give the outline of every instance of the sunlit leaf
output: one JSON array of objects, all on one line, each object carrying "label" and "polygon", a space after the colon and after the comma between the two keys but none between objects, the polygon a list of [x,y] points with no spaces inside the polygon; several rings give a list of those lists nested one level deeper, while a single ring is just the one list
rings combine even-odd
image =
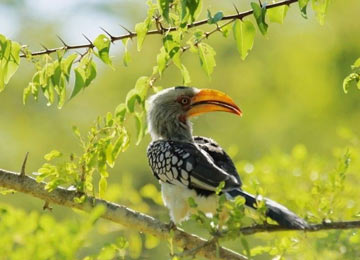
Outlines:
[{"label": "sunlit leaf", "polygon": [[163,71],[165,70],[167,63],[169,55],[166,52],[164,47],[163,46],[160,50],[160,52],[157,56],[157,59],[158,71],[161,77]]},{"label": "sunlit leaf", "polygon": [[136,145],[139,145],[141,141],[145,134],[145,118],[143,114],[144,113],[135,113],[135,118],[137,133],[137,138]]},{"label": "sunlit leaf", "polygon": [[189,72],[185,66],[185,65],[182,64],[182,66],[180,70],[182,75],[183,83],[184,86],[188,86],[191,82],[191,80]]},{"label": "sunlit leaf", "polygon": [[20,55],[19,55],[21,47],[18,43],[7,39],[6,37],[0,34],[0,93],[5,87],[5,85],[7,85],[10,79],[18,69],[20,62]]},{"label": "sunlit leaf", "polygon": [[125,118],[126,112],[126,105],[123,103],[122,103],[118,105],[115,110],[115,117],[121,122],[123,122]]},{"label": "sunlit leaf", "polygon": [[124,47],[123,62],[124,65],[127,66],[128,66],[129,62],[130,64],[131,59],[128,49],[127,45],[128,45],[129,38],[124,39],[122,40]]},{"label": "sunlit leaf", "polygon": [[75,75],[75,83],[71,96],[71,98],[75,97],[81,90],[82,89],[84,88],[86,79],[86,73],[84,69],[80,67],[78,67],[74,69]]},{"label": "sunlit leaf", "polygon": [[265,6],[261,7],[260,6],[260,5],[254,2],[251,2],[251,6],[253,10],[254,17],[255,17],[258,27],[261,33],[264,35],[267,33],[268,26],[265,20],[267,8],[266,10]]},{"label": "sunlit leaf", "polygon": [[316,16],[321,26],[322,25],[323,25],[325,20],[325,16],[327,12],[328,7],[330,2],[330,0],[312,0],[312,5],[314,12],[315,10]]},{"label": "sunlit leaf", "polygon": [[137,81],[135,85],[135,89],[138,95],[142,101],[144,101],[146,97],[149,86],[149,78],[145,76],[141,76]]},{"label": "sunlit leaf", "polygon": [[62,155],[59,151],[56,150],[52,150],[52,151],[45,155],[44,158],[45,160],[49,161],[59,157]]},{"label": "sunlit leaf", "polygon": [[85,87],[89,86],[91,82],[95,79],[97,74],[96,69],[96,63],[93,61],[89,61],[91,62],[87,65],[86,70],[86,79],[84,85],[85,83]]},{"label": "sunlit leaf", "polygon": [[148,28],[149,26],[147,21],[143,22],[141,22],[136,24],[135,26],[135,30],[137,34],[137,50],[140,51],[142,47],[145,37],[149,28]]},{"label": "sunlit leaf", "polygon": [[268,8],[267,12],[270,22],[274,22],[282,24],[283,22],[289,7],[290,6],[284,5],[273,8],[269,9]]},{"label": "sunlit leaf", "polygon": [[78,54],[76,53],[74,53],[65,58],[61,60],[61,69],[62,71],[65,75],[67,80],[69,80],[70,73],[72,65],[74,61],[78,56]]},{"label": "sunlit leaf", "polygon": [[112,62],[109,55],[111,41],[110,40],[106,35],[102,34],[101,34],[95,39],[94,43],[93,43],[96,48],[98,52],[96,53],[99,58],[106,64],[111,66],[112,68]]},{"label": "sunlit leaf", "polygon": [[353,69],[355,69],[360,68],[360,58],[358,58],[351,67]]},{"label": "sunlit leaf", "polygon": [[204,70],[209,77],[212,73],[214,69],[215,65],[216,67],[215,56],[216,52],[214,50],[211,46],[205,43],[199,43],[198,46],[198,53],[200,60],[201,65]]},{"label": "sunlit leaf", "polygon": [[246,21],[236,20],[233,26],[233,33],[236,43],[237,48],[243,60],[247,57],[249,51],[252,49],[255,36],[256,33],[254,25],[249,21]]},{"label": "sunlit leaf", "polygon": [[141,99],[138,93],[135,89],[131,89],[128,93],[126,97],[126,105],[128,112],[133,113],[135,110],[135,106],[137,100],[140,104],[141,103]]},{"label": "sunlit leaf", "polygon": [[[350,74],[344,79],[343,84],[343,90],[346,94],[348,91],[348,89],[352,82],[353,84],[353,82],[358,83],[360,80],[360,75],[357,73],[352,73]],[[358,88],[360,89],[359,85]]]},{"label": "sunlit leaf", "polygon": [[298,2],[301,13],[301,15],[305,18],[307,18],[307,8],[308,2],[311,0],[299,0]]}]

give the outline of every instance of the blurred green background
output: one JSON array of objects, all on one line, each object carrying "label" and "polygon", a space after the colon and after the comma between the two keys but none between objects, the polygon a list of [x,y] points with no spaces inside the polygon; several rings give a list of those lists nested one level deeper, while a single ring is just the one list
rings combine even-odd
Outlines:
[{"label": "blurred green background", "polygon": [[[353,87],[346,95],[342,89],[342,80],[350,71],[350,66],[360,54],[359,23],[355,20],[360,11],[359,0],[335,1],[330,5],[324,26],[320,26],[311,11],[308,20],[302,18],[296,4],[291,7],[283,25],[271,24],[265,38],[258,32],[253,49],[245,61],[241,61],[232,36],[226,39],[216,34],[207,41],[215,48],[217,65],[210,80],[201,69],[198,58],[188,53],[184,55],[184,63],[190,72],[193,86],[201,88],[215,88],[228,93],[239,105],[245,114],[241,119],[221,113],[208,114],[194,120],[194,134],[211,137],[230,152],[247,187],[252,190],[250,183],[260,181],[265,194],[297,210],[301,215],[306,200],[295,203],[296,197],[311,190],[313,171],[309,166],[314,158],[322,158],[321,169],[316,170],[325,175],[335,167],[337,160],[332,156],[341,154],[336,147],[356,146],[360,129],[360,92]],[[91,86],[59,110],[55,107],[47,107],[44,98],[36,102],[30,98],[26,107],[22,103],[22,92],[34,72],[32,65],[23,60],[20,69],[0,97],[0,168],[19,171],[26,152],[30,152],[27,171],[34,172],[44,163],[43,155],[55,148],[65,153],[81,151],[71,129],[74,124],[85,134],[97,116],[114,110],[117,105],[124,101],[126,94],[134,85],[138,77],[150,74],[162,41],[157,35],[145,38],[144,47],[140,54],[136,50],[136,40],[130,44],[132,62],[125,68],[122,63],[122,46],[120,42],[111,47],[115,71],[99,63],[97,77]],[[101,33],[100,25],[116,35],[124,33],[118,23],[130,28],[145,18],[146,6],[143,1],[85,0],[60,1],[32,0],[6,1],[0,0],[0,33],[35,50],[41,49],[40,43],[50,48],[61,46],[55,35],[59,35],[71,44],[85,43],[82,32],[92,39]],[[142,199],[136,191],[149,182],[159,187],[147,164],[146,148],[151,138],[147,135],[138,147],[133,144],[128,151],[120,156],[114,169],[110,169],[109,198],[168,221],[166,209],[147,199]],[[72,211],[55,205],[52,213],[42,212],[43,202],[22,194],[0,196],[0,202],[24,209],[26,213],[51,215],[62,221],[73,219],[80,222],[84,217]],[[97,251],[106,241],[110,242],[123,233],[119,226],[101,220],[96,229],[88,234],[89,243],[75,254],[79,258]],[[316,257],[317,247],[308,243],[308,251],[289,252],[289,259],[338,259],[342,252],[331,253]],[[269,180],[262,176],[263,172],[250,162],[265,165],[268,157],[278,161],[289,160],[291,173],[273,166]],[[132,256],[140,255],[140,259],[169,259],[166,241],[159,248],[150,250],[133,249]],[[166,87],[181,84],[181,76],[175,68],[169,68],[157,84]],[[222,10],[227,14],[234,12],[231,1],[204,1],[203,18],[207,9]],[[299,166],[291,161],[298,148],[308,154],[300,165],[305,173],[299,177],[294,172]],[[282,240],[284,235],[271,234],[249,238],[251,246],[267,243],[272,238]],[[360,209],[357,199],[360,194],[355,188],[349,190],[348,196],[353,198],[353,203]],[[234,1],[240,10],[249,10],[249,1]],[[142,241],[151,241],[132,233],[129,245]],[[191,223],[184,226],[194,231],[195,225]],[[352,185],[360,182],[354,173]],[[287,185],[293,185],[292,188],[281,190]],[[352,217],[344,212],[342,217]],[[127,124],[132,128],[134,121]],[[229,244],[236,248],[237,243]],[[2,256],[6,259],[13,259],[8,256]]]}]

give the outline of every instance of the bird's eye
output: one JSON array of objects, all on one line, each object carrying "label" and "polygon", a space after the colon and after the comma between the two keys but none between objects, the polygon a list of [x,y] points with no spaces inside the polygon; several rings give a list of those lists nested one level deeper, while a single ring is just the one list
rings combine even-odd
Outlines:
[{"label": "bird's eye", "polygon": [[190,99],[187,97],[181,97],[179,100],[179,102],[183,105],[188,105],[190,103]]}]

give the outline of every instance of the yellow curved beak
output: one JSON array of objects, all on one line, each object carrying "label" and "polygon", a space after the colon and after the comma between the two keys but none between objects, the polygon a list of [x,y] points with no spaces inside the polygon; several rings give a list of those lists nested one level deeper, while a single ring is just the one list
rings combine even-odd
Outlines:
[{"label": "yellow curved beak", "polygon": [[208,89],[203,89],[191,99],[191,106],[186,115],[189,117],[197,116],[198,115],[209,112],[221,111],[233,113],[237,115],[242,116],[242,112],[240,109],[229,96],[222,92],[216,90]]}]

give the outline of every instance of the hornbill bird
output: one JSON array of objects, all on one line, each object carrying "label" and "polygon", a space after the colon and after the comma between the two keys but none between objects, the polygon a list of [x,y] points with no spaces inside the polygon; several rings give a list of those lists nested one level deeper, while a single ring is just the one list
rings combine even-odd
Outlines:
[{"label": "hornbill bird", "polygon": [[[242,112],[230,97],[220,91],[208,89],[199,89],[192,87],[177,86],[163,90],[150,97],[148,101],[148,111],[147,115],[148,127],[152,140],[147,150],[148,160],[153,173],[160,182],[164,204],[169,209],[171,220],[176,224],[186,219],[192,211],[188,203],[189,196],[193,198],[199,209],[205,213],[215,213],[217,205],[216,189],[223,181],[225,185],[222,191],[229,200],[239,196],[245,197],[245,206],[256,208],[257,197],[240,189],[242,184],[238,173],[232,161],[225,151],[213,140],[206,137],[192,136],[192,126],[189,118],[206,112],[219,111],[229,112],[241,116]],[[309,226],[305,221],[283,206],[274,201],[265,198],[264,201],[267,209],[266,215],[277,222],[282,226],[294,229],[304,229]]]}]

